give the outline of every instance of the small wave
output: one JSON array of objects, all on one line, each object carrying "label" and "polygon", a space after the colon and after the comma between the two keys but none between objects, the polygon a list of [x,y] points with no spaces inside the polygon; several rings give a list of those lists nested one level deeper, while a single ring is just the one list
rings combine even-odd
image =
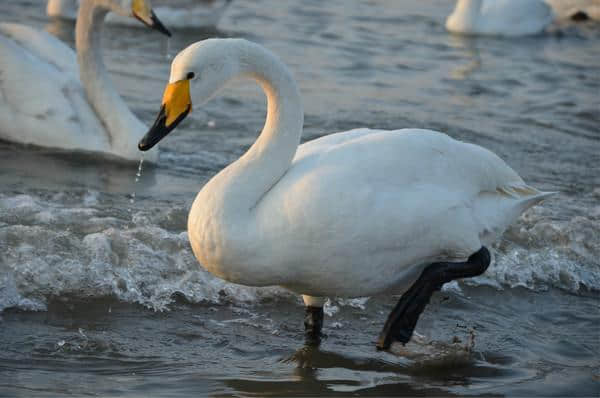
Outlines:
[{"label": "small wave", "polygon": [[563,221],[550,220],[546,208],[538,206],[525,213],[515,225],[511,226],[500,243],[496,246],[497,252],[495,262],[482,277],[472,279],[474,283],[486,283],[498,286],[522,287],[537,290],[555,287],[576,293],[583,289],[588,290],[598,290],[600,286],[600,223],[595,213],[591,212],[589,218],[578,215]]},{"label": "small wave", "polygon": [[[176,228],[182,221],[183,208],[172,208],[148,212],[139,211],[132,214],[131,221],[103,214],[98,209],[90,208],[73,209],[57,202],[45,202],[27,195],[0,198],[0,300],[0,311],[10,307],[26,310],[45,310],[49,298],[64,296],[85,298],[113,296],[123,301],[140,304],[156,310],[164,310],[180,296],[191,302],[252,302],[272,297],[285,297],[290,294],[280,288],[258,289],[231,284],[214,277],[202,269],[191,252],[186,232]],[[83,194],[81,206],[90,194]]]},{"label": "small wave", "polygon": [[[114,197],[93,191],[84,191],[70,194],[68,198],[58,195],[0,195],[0,311],[9,308],[37,311],[46,309],[49,300],[58,297],[93,298],[114,297],[125,302],[138,303],[158,311],[167,310],[174,301],[182,297],[192,303],[252,303],[270,299],[299,300],[297,296],[282,288],[253,288],[228,283],[211,275],[200,266],[192,253],[185,230],[187,206],[179,205],[151,207],[126,211],[113,209]],[[504,238],[495,248],[495,261],[483,276],[460,282],[472,285],[491,285],[499,288],[522,286],[536,291],[556,287],[577,293],[582,289],[595,290],[600,286],[599,242],[600,230],[597,218],[577,216],[565,221],[550,221],[545,211],[541,207],[532,209],[507,231]],[[368,299],[334,299],[326,304],[326,312],[333,316],[343,305],[364,309]],[[452,283],[446,289],[460,290],[460,284]]]},{"label": "small wave", "polygon": [[458,336],[454,336],[450,342],[438,341],[429,341],[425,337],[415,333],[413,338],[405,345],[395,342],[390,348],[391,353],[410,360],[407,370],[414,374],[427,374],[433,371],[443,369],[449,369],[473,365],[476,357],[474,349],[475,345],[475,331],[471,329],[463,342]]}]

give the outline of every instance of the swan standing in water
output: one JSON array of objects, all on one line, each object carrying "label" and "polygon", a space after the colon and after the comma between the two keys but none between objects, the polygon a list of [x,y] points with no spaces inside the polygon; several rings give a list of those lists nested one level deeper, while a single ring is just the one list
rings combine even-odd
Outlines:
[{"label": "swan standing in water", "polygon": [[[384,293],[405,292],[385,325],[376,345],[386,350],[393,341],[408,342],[418,318],[434,291],[453,279],[476,276],[484,272],[490,263],[490,255],[486,247],[523,211],[549,195],[529,186],[494,153],[475,145],[461,142],[435,131],[416,129],[390,131],[359,129],[333,134],[299,145],[303,124],[303,110],[298,89],[290,72],[278,58],[259,45],[240,39],[210,39],[190,45],[174,59],[160,112],[153,126],[139,144],[140,150],[148,150],[175,128],[191,110],[193,97],[199,103],[204,103],[235,77],[255,78],[262,86],[268,101],[266,122],[259,137],[246,153],[211,179],[198,194],[189,213],[188,232],[192,248],[198,260],[211,273],[230,282],[254,286],[280,285],[302,295],[306,306],[305,326],[309,342],[318,341],[323,319],[323,303],[327,296],[361,297]],[[195,89],[192,97],[189,89],[193,83]]]},{"label": "swan standing in water", "polygon": [[452,33],[509,36],[517,36],[537,34],[542,32],[554,19],[552,8],[542,0],[458,0],[455,9],[446,21],[446,29]]},{"label": "swan standing in water", "polygon": [[[76,55],[67,45],[48,33],[23,25],[6,23],[0,25],[0,139],[40,146],[110,153],[119,157],[131,160],[139,160],[137,142],[148,128],[130,110],[114,88],[102,60],[100,40],[103,21],[109,11],[140,20],[149,26],[165,34],[171,35],[157,18],[145,0],[82,0],[76,26]],[[147,160],[156,161],[157,151],[153,151]]]},{"label": "swan standing in water", "polygon": [[[154,8],[156,13],[160,18],[162,22],[171,28],[212,28],[216,27],[232,0],[201,1],[195,0],[198,4],[193,7],[158,6]],[[79,0],[48,0],[47,7],[47,16],[73,20],[76,17]],[[116,14],[109,14],[106,19],[106,23],[119,25],[136,26],[135,21]]]}]

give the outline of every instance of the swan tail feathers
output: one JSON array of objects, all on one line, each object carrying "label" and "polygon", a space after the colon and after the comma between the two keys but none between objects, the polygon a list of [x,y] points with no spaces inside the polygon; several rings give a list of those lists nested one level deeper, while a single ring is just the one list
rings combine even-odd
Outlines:
[{"label": "swan tail feathers", "polygon": [[542,201],[548,197],[557,194],[557,192],[547,192],[539,191],[535,190],[538,191],[534,194],[529,196],[523,197],[520,200],[520,204],[523,208],[522,211],[524,211],[528,208]]},{"label": "swan tail feathers", "polygon": [[483,244],[489,245],[501,235],[508,226],[514,222],[524,211],[552,195],[556,194],[556,192],[544,192],[524,184],[515,184],[498,187],[494,192],[486,191],[480,193],[474,203],[473,207],[475,220],[479,226],[479,236]]},{"label": "swan tail feathers", "polygon": [[517,199],[532,199],[538,197],[541,199],[556,193],[557,192],[544,192],[540,191],[533,187],[523,184],[507,185],[498,187],[496,190],[498,194],[503,195]]}]

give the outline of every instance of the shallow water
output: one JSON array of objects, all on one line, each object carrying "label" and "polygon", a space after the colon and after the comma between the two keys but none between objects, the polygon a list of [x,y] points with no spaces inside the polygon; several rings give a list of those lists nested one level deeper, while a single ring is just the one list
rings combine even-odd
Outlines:
[{"label": "shallow water", "polygon": [[[171,54],[200,38],[239,36],[262,43],[280,55],[299,81],[306,112],[304,140],[359,126],[389,129],[405,127],[433,128],[484,146],[502,156],[530,185],[560,193],[524,214],[494,248],[495,261],[481,278],[451,284],[434,297],[416,328],[421,337],[395,353],[376,352],[373,343],[396,299],[389,297],[349,300],[333,299],[326,308],[325,331],[327,335],[319,351],[303,347],[301,299],[279,288],[254,289],[228,284],[204,272],[193,258],[185,232],[187,212],[196,192],[212,175],[238,157],[252,143],[264,120],[265,100],[253,84],[232,87],[202,108],[196,107],[183,125],[163,142],[158,166],[145,163],[137,184],[138,165],[95,156],[0,143],[0,396],[98,395],[103,396],[175,395],[392,395],[598,395],[600,391],[600,169],[600,45],[600,25],[555,25],[547,35],[513,40],[456,37],[445,33],[442,22],[452,7],[452,0],[418,2],[370,1],[348,6],[346,2],[278,1],[233,2],[216,32],[176,31],[169,46]],[[125,98],[141,119],[152,122],[168,76],[167,43],[156,34],[140,29],[106,28],[105,60]],[[72,43],[72,24],[46,20],[42,2],[20,0],[0,3],[0,20],[25,22],[49,30]]]}]

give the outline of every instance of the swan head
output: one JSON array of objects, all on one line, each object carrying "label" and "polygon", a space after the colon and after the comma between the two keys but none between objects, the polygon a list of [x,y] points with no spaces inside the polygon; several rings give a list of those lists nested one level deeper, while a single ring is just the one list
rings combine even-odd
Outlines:
[{"label": "swan head", "polygon": [[138,148],[143,151],[149,150],[176,127],[192,110],[192,99],[190,85],[194,85],[194,96],[199,104],[203,104],[211,98],[233,78],[242,72],[244,48],[252,44],[242,39],[209,39],[192,44],[178,54],[172,63],[169,81],[164,91],[162,103],[159,113],[153,125],[148,132],[139,142]]},{"label": "swan head", "polygon": [[150,0],[108,0],[107,4],[109,9],[116,14],[123,16],[136,18],[146,25],[170,37],[171,35],[170,31],[165,27],[155,14],[151,5]]}]

